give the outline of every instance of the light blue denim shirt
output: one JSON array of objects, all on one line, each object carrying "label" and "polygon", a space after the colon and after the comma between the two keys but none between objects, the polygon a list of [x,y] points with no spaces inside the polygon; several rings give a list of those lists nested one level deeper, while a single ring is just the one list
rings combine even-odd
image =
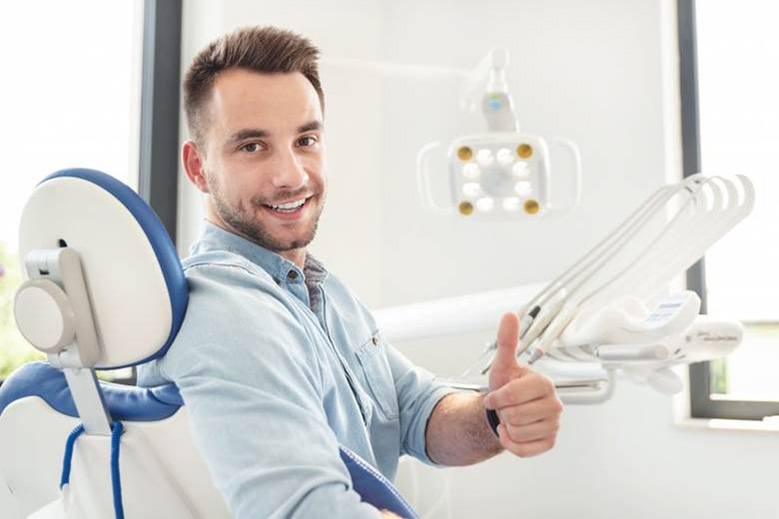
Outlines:
[{"label": "light blue denim shirt", "polygon": [[384,340],[370,313],[341,282],[309,254],[302,272],[293,262],[209,223],[183,264],[190,288],[188,311],[178,335],[165,357],[139,368],[139,385],[152,386],[171,381],[178,385],[189,413],[195,444],[204,457],[214,481],[235,517],[378,517],[378,510],[362,502],[352,489],[349,474],[338,456],[339,443],[352,450],[393,480],[400,455],[409,454],[429,464],[425,446],[425,427],[435,404],[452,390],[436,381],[430,373],[416,367]]}]

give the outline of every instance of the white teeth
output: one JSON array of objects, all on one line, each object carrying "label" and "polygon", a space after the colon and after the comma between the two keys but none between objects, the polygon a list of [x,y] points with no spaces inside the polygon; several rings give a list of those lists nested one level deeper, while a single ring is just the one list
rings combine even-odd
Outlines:
[{"label": "white teeth", "polygon": [[301,206],[305,203],[306,199],[302,199],[297,201],[279,205],[271,205],[272,208],[276,210],[290,210],[295,209]]}]

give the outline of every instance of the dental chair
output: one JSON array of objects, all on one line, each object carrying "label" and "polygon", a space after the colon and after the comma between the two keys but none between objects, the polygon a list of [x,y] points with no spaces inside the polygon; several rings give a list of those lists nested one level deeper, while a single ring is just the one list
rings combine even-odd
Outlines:
[{"label": "dental chair", "polygon": [[[47,355],[47,362],[35,362],[20,367],[0,386],[0,481],[5,480],[23,517],[130,518],[218,518],[231,516],[191,438],[186,406],[173,383],[148,389],[98,381],[94,370],[111,370],[141,364],[164,355],[176,336],[186,313],[189,290],[175,248],[156,215],[135,192],[114,178],[94,170],[72,169],[53,173],[37,186],[26,206],[21,220],[19,250],[26,280],[16,294],[15,315],[19,329],[31,344]],[[414,511],[387,479],[355,454],[341,446],[339,453],[351,476],[353,488],[367,503],[405,517],[415,517]],[[14,515],[0,511],[2,518]]]}]

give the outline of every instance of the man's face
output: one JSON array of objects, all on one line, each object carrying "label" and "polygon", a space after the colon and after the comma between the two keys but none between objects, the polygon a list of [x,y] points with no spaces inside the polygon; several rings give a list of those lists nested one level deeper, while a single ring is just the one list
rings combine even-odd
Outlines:
[{"label": "man's face", "polygon": [[312,84],[301,73],[265,74],[238,69],[223,72],[213,85],[212,94],[207,102],[203,143],[199,154],[202,173],[210,196],[208,213],[221,225],[248,238],[261,246],[277,252],[291,251],[305,247],[314,237],[325,200],[324,151],[321,104]]}]

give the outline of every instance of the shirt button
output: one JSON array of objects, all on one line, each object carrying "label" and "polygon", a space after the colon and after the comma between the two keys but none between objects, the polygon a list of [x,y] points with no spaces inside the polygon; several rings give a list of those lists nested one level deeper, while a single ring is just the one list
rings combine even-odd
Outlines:
[{"label": "shirt button", "polygon": [[372,339],[371,339],[374,346],[378,346],[379,342],[378,338],[375,336],[373,336]]},{"label": "shirt button", "polygon": [[289,280],[293,281],[297,279],[298,278],[298,274],[297,271],[293,270],[290,270],[287,276]]}]

